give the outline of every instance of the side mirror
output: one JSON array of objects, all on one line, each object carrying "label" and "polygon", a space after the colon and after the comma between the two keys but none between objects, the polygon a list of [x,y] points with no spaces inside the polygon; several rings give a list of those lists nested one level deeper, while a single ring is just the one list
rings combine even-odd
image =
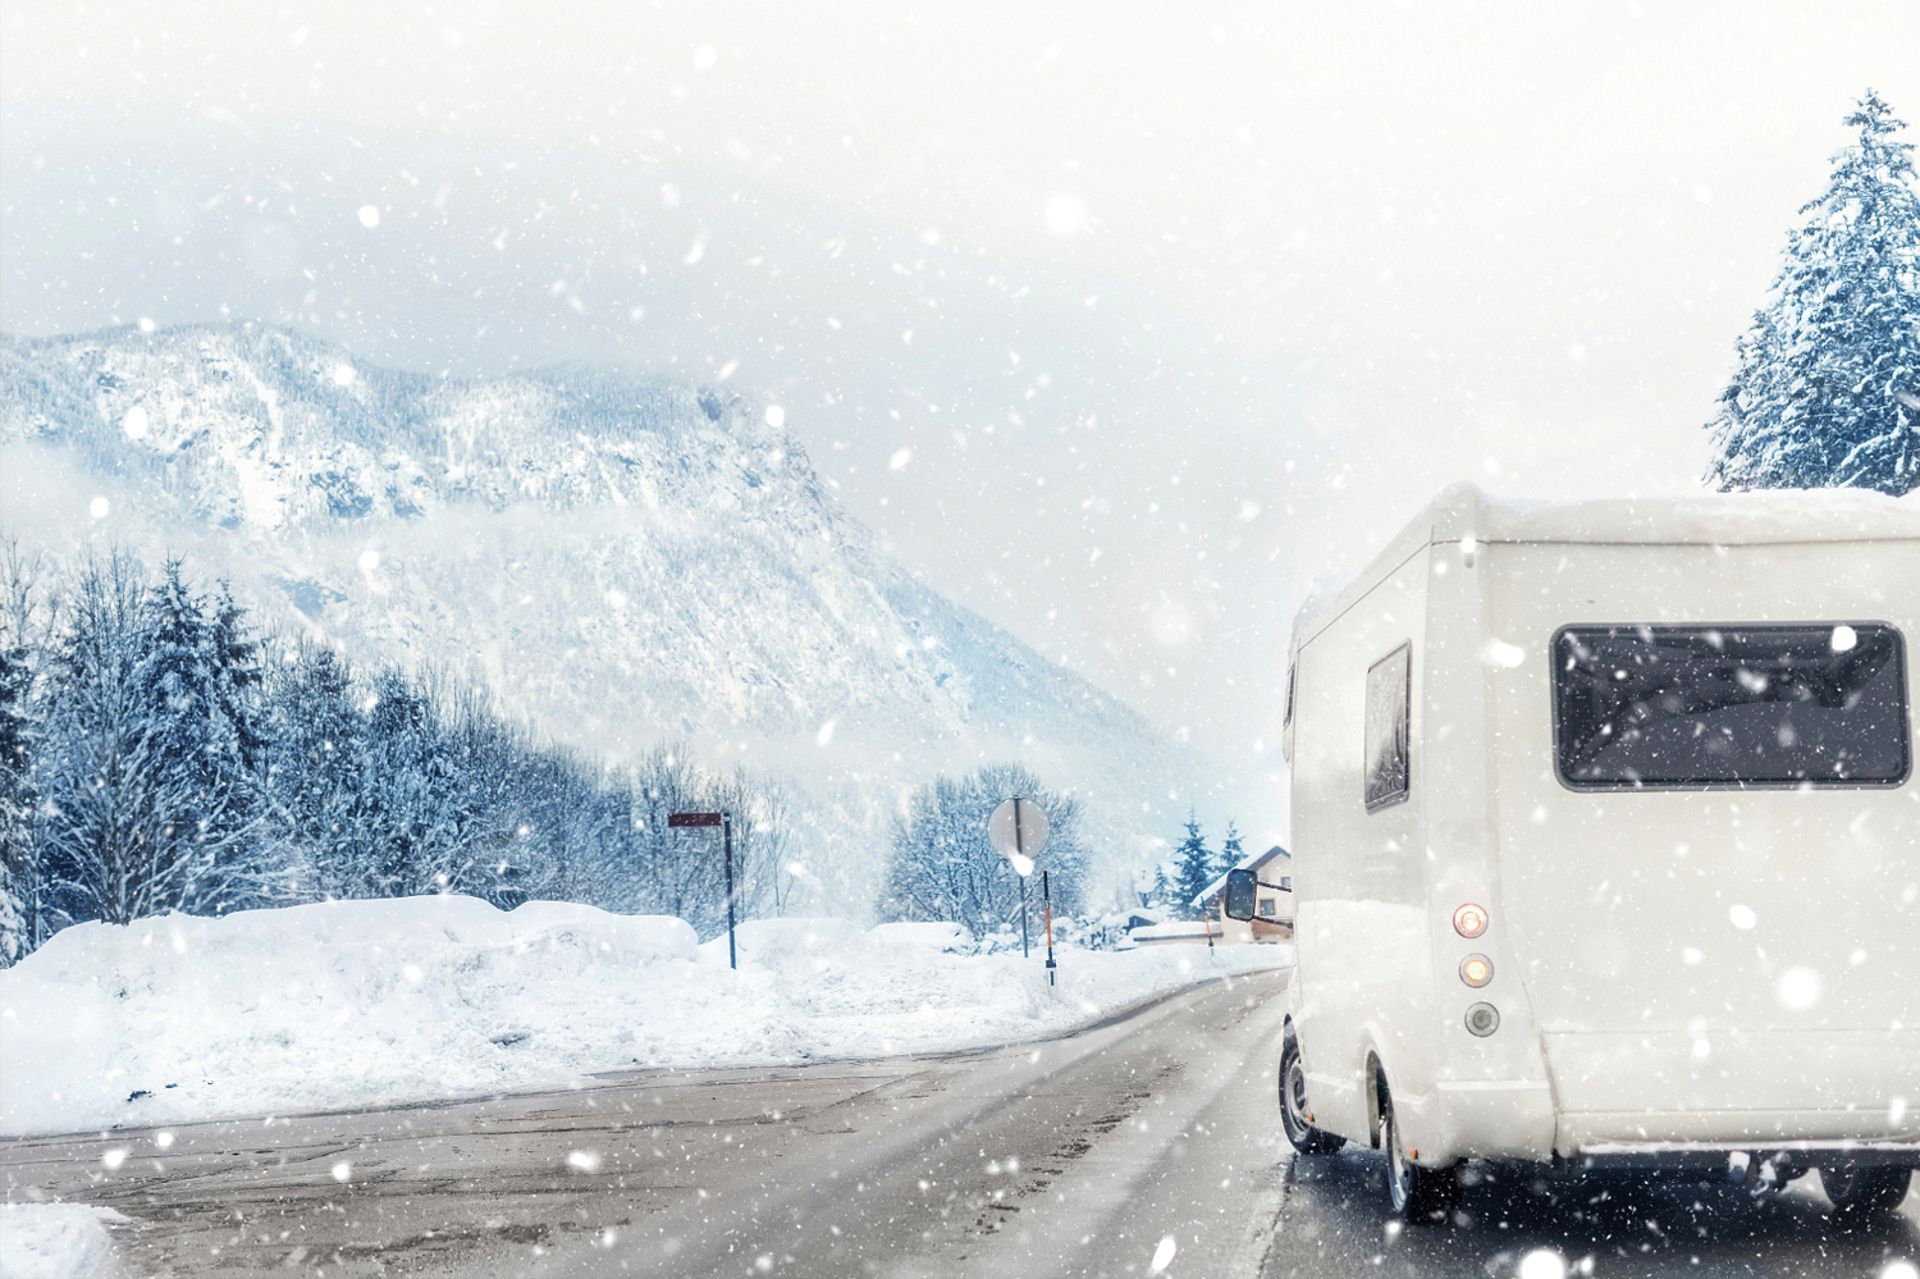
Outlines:
[{"label": "side mirror", "polygon": [[1236,869],[1229,872],[1226,882],[1224,912],[1228,918],[1243,922],[1254,920],[1257,910],[1257,882],[1254,872],[1249,869]]}]

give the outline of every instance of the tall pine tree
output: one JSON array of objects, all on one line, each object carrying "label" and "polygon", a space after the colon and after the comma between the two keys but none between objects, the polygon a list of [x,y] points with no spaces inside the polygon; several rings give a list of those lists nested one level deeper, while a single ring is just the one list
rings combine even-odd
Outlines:
[{"label": "tall pine tree", "polygon": [[1222,845],[1213,867],[1215,878],[1222,876],[1239,864],[1246,856],[1241,835],[1235,822],[1230,819]]},{"label": "tall pine tree", "polygon": [[206,601],[185,582],[179,560],[168,560],[148,606],[143,658],[136,673],[148,703],[144,729],[153,761],[148,779],[155,805],[153,838],[161,844],[161,856],[189,867],[182,907],[193,913],[214,914],[256,903],[261,872],[256,847],[262,743],[257,722],[256,693],[259,675],[238,609],[229,598],[210,616]]},{"label": "tall pine tree", "polygon": [[273,841],[307,863],[306,881],[322,899],[375,896],[381,890],[373,840],[367,836],[362,788],[363,726],[349,669],[333,650],[320,645],[301,649],[273,680],[267,728],[270,740],[270,825]]},{"label": "tall pine tree", "polygon": [[1920,487],[1920,196],[1915,192],[1912,144],[1894,139],[1903,124],[1871,89],[1844,122],[1858,130],[1857,141],[1836,155],[1828,189],[1800,210],[1805,220],[1791,235],[1768,299],[1737,346],[1737,368],[1709,425],[1715,453],[1706,478],[1722,489],[1861,487],[1899,495]]},{"label": "tall pine tree", "polygon": [[41,805],[34,836],[41,867],[41,909],[48,929],[89,920],[125,923],[192,903],[201,867],[197,849],[187,840],[161,837],[181,804],[166,794],[173,773],[153,721],[152,681],[148,669],[153,631],[148,592],[138,564],[117,553],[106,560],[89,562],[65,602],[63,627],[46,668],[45,748],[33,757],[33,780]]},{"label": "tall pine tree", "polygon": [[31,669],[26,648],[0,634],[0,968],[13,963],[33,944],[28,934],[30,905],[36,868],[31,835],[32,788],[29,767]]},{"label": "tall pine tree", "polygon": [[1186,836],[1174,852],[1174,865],[1169,904],[1180,916],[1198,918],[1206,913],[1203,907],[1194,905],[1194,899],[1207,888],[1214,878],[1214,856],[1207,846],[1192,810],[1185,825]]}]

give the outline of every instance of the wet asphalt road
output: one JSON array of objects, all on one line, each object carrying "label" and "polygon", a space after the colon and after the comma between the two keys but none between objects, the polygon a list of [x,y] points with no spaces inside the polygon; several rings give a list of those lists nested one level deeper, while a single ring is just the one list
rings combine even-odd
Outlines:
[{"label": "wet asphalt road", "polygon": [[1854,1231],[1829,1222],[1814,1178],[1759,1201],[1733,1190],[1618,1178],[1541,1183],[1526,1171],[1483,1170],[1454,1225],[1401,1227],[1384,1212],[1379,1158],[1363,1151],[1295,1161],[1277,1133],[1272,1078],[1283,974],[1264,974],[1211,985],[1064,1040],[973,1055],[787,1069],[644,1074],[610,1078],[582,1090],[391,1110],[175,1127],[164,1149],[157,1130],[0,1142],[0,1171],[8,1198],[56,1197],[113,1207],[133,1220],[117,1237],[129,1274],[154,1276],[325,1275],[970,1276],[1147,1276],[1158,1257],[1167,1276],[1515,1275],[1538,1249],[1592,1275],[1882,1276],[1898,1260],[1920,1260],[1920,1194],[1910,1196],[1897,1219]]}]

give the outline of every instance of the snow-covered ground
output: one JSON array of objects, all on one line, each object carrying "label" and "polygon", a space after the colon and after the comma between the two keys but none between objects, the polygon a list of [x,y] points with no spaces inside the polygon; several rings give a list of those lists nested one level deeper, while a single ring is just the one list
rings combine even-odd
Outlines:
[{"label": "snow-covered ground", "polygon": [[104,1279],[119,1274],[106,1224],[127,1220],[122,1215],[109,1209],[66,1203],[43,1204],[11,1203],[0,1205],[0,1275],[8,1279]]},{"label": "snow-covered ground", "polygon": [[946,925],[885,925],[872,929],[836,919],[750,921],[739,930],[741,970],[728,970],[725,936],[702,946],[678,918],[620,916],[573,904],[531,903],[508,914],[470,897],[329,903],[211,918],[166,915],[122,927],[91,923],[66,930],[0,978],[0,1133],[46,1133],[330,1109],[569,1084],[588,1073],[632,1068],[764,1064],[974,1048],[1058,1034],[1124,1006],[1210,977],[1291,963],[1290,947],[1166,947],[1127,952],[1060,951],[1059,986],[1049,988],[1040,956],[950,954]]}]

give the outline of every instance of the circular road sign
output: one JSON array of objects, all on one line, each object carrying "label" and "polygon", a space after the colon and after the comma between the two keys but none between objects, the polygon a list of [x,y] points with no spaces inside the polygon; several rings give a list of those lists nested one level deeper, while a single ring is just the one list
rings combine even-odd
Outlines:
[{"label": "circular road sign", "polygon": [[1009,860],[1016,872],[1024,878],[1032,873],[1035,858],[1043,849],[1049,836],[1050,824],[1045,810],[1031,800],[1016,796],[1003,801],[993,812],[988,823],[988,834],[992,846]]}]

